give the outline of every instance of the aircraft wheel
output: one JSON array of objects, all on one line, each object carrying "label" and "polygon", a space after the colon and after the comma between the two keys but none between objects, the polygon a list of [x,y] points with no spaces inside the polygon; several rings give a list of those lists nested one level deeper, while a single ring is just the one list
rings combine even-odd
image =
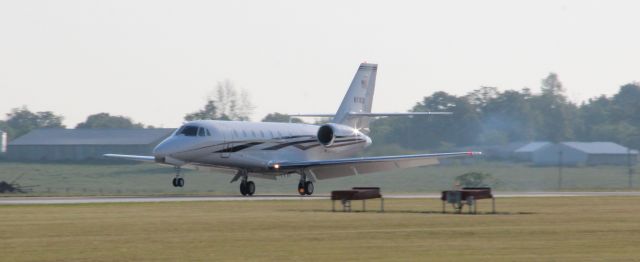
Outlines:
[{"label": "aircraft wheel", "polygon": [[177,187],[183,187],[185,183],[183,178],[178,178],[177,177],[176,182]]},{"label": "aircraft wheel", "polygon": [[305,187],[304,184],[305,186],[304,182],[300,182],[298,186],[298,193],[301,195],[305,195],[306,193]]},{"label": "aircraft wheel", "polygon": [[173,178],[172,183],[172,184],[174,187],[178,187],[177,182],[177,178]]},{"label": "aircraft wheel", "polygon": [[248,181],[246,184],[246,192],[248,196],[252,196],[255,192],[255,185],[253,181]]},{"label": "aircraft wheel", "polygon": [[306,195],[312,195],[314,191],[314,186],[313,182],[309,181],[306,181],[304,184],[304,190]]},{"label": "aircraft wheel", "polygon": [[243,196],[246,196],[248,192],[247,191],[247,183],[243,181],[243,182],[240,183],[240,191]]}]

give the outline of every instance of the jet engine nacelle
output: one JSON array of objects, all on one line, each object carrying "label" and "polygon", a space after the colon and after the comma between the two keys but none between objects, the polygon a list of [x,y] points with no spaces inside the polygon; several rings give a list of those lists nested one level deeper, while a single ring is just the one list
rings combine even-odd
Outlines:
[{"label": "jet engine nacelle", "polygon": [[357,135],[358,131],[350,127],[342,125],[330,123],[331,124],[325,124],[321,126],[318,130],[317,134],[317,138],[320,144],[324,145],[326,147],[331,146],[337,138],[348,137],[353,137]]}]

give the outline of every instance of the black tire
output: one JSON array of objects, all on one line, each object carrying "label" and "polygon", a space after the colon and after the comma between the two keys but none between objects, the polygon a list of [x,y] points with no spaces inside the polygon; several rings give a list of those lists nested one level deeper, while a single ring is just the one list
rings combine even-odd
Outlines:
[{"label": "black tire", "polygon": [[307,181],[306,183],[305,181],[304,190],[306,195],[312,195],[314,191],[314,186],[313,182],[309,181]]},{"label": "black tire", "polygon": [[300,182],[298,186],[298,193],[301,195],[305,195],[306,193],[305,189],[304,184],[303,182]]},{"label": "black tire", "polygon": [[177,182],[177,178],[173,178],[172,183],[172,184],[174,187],[178,187]]},{"label": "black tire", "polygon": [[243,196],[246,196],[247,194],[247,183],[245,182],[241,182],[240,185],[240,191]]},{"label": "black tire", "polygon": [[255,191],[255,185],[253,181],[248,181],[246,184],[246,192],[248,196],[250,196],[254,195]]},{"label": "black tire", "polygon": [[178,187],[183,187],[185,183],[184,179],[182,178],[177,178],[176,183]]}]

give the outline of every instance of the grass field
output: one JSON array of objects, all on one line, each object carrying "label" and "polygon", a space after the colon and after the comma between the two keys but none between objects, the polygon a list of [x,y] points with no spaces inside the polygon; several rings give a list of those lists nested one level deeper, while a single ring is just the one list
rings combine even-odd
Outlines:
[{"label": "grass field", "polygon": [[[11,181],[17,176],[24,175],[18,182],[24,185],[40,185],[33,190],[36,195],[69,195],[86,194],[92,195],[101,194],[112,195],[127,194],[164,194],[168,193],[179,194],[201,193],[214,194],[238,194],[238,183],[230,184],[231,176],[227,175],[192,171],[185,171],[186,183],[185,188],[174,188],[169,184],[173,174],[173,168],[151,164],[99,164],[23,163],[0,162],[0,180]],[[489,162],[481,162],[477,164],[426,167],[409,169],[392,172],[365,175],[320,181],[316,185],[316,193],[326,193],[332,190],[346,188],[353,186],[381,186],[385,192],[404,193],[435,192],[452,187],[456,176],[472,171],[491,173],[493,178],[489,183],[495,189],[501,191],[558,191],[557,183],[558,169],[553,167],[530,167],[523,164],[516,164]],[[600,166],[598,167],[583,167],[563,168],[563,190],[628,190],[627,168],[616,166]],[[257,194],[272,193],[295,193],[299,176],[291,176],[274,181],[256,179],[257,187]]]},{"label": "grass field", "polygon": [[[461,215],[437,213],[441,210],[440,202],[434,199],[386,200],[386,213],[368,212],[330,213],[331,204],[329,200],[291,201],[209,202],[31,206],[0,206],[0,261],[218,261],[222,260],[249,261],[343,261],[347,260],[448,261],[638,261],[640,253],[640,197],[566,197],[562,198],[506,198],[497,200],[498,214]],[[488,212],[489,202],[480,201],[479,211]],[[372,208],[377,202],[373,199],[368,206]]]}]

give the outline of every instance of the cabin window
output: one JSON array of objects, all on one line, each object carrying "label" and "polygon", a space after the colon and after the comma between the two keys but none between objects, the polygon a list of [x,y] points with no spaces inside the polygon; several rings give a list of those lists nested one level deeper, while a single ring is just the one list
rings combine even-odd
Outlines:
[{"label": "cabin window", "polygon": [[270,138],[273,138],[274,136],[273,132],[270,130],[269,133],[270,134]]},{"label": "cabin window", "polygon": [[247,137],[247,134],[245,130],[242,130],[243,136],[243,137]]},{"label": "cabin window", "polygon": [[261,130],[260,129],[260,134],[263,139],[265,136],[263,131]]},{"label": "cabin window", "polygon": [[178,131],[177,135],[193,136],[197,136],[199,127],[195,126],[184,126]]},{"label": "cabin window", "polygon": [[255,137],[253,138],[257,137],[255,131],[252,130],[251,132],[253,137]]}]

